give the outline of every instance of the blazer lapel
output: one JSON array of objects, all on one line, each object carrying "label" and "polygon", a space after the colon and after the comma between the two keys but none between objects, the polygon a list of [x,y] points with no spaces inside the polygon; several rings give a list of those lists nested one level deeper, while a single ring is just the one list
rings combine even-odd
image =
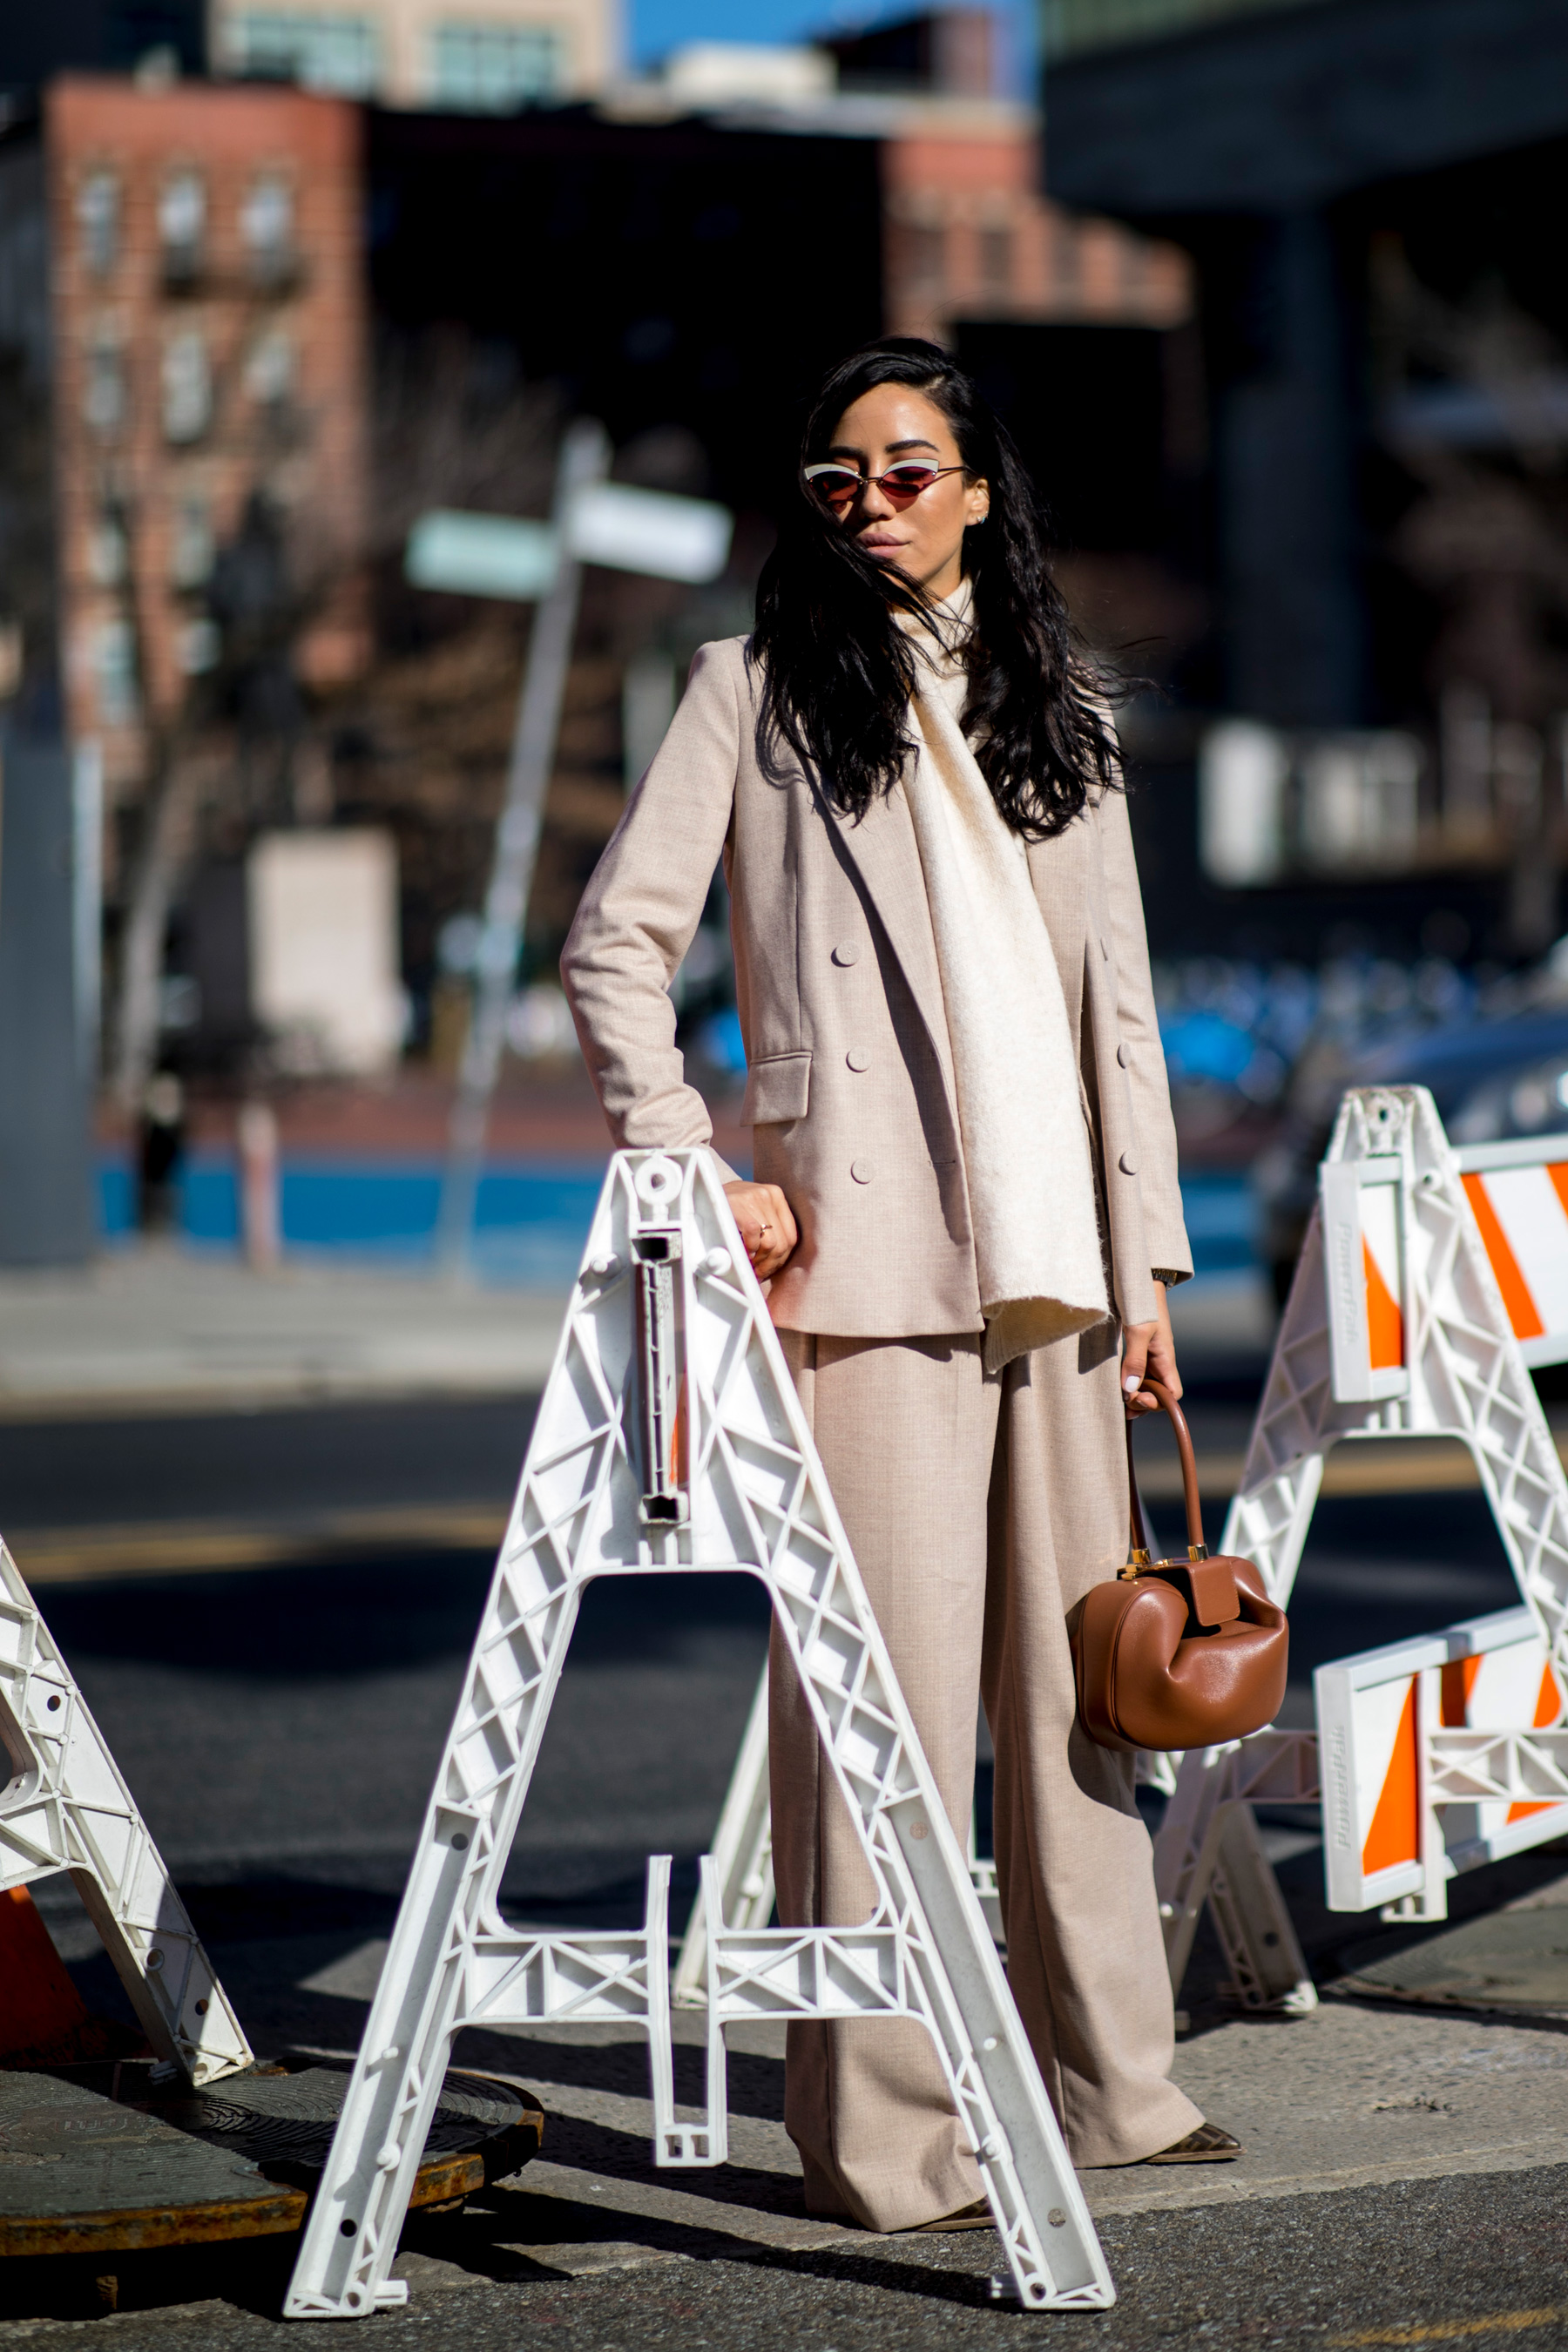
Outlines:
[{"label": "blazer lapel", "polygon": [[879,918],[932,1042],[951,1098],[954,1091],[947,1020],[925,883],[913,826],[900,785],[890,792],[878,796],[858,824],[829,806],[829,821],[836,824],[845,852],[859,874]]}]

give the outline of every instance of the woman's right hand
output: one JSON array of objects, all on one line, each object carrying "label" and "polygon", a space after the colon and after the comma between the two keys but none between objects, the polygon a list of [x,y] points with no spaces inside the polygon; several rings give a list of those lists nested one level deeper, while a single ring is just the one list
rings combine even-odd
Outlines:
[{"label": "woman's right hand", "polygon": [[798,1237],[796,1225],[785,1197],[777,1185],[738,1181],[723,1186],[753,1271],[759,1280],[766,1280],[782,1268],[795,1247]]}]

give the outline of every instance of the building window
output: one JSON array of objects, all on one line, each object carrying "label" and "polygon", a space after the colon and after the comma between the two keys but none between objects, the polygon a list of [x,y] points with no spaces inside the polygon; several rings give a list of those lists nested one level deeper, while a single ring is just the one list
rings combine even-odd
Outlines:
[{"label": "building window", "polygon": [[200,271],[206,228],[206,195],[205,184],[199,173],[188,168],[176,171],[166,179],[161,191],[158,210],[158,224],[165,278],[189,278]]},{"label": "building window", "polygon": [[463,110],[505,110],[530,100],[549,99],[563,90],[566,77],[566,45],[559,30],[542,26],[447,24],[435,27],[431,48],[431,96],[436,104]]},{"label": "building window", "polygon": [[1139,238],[1125,236],[1119,240],[1120,272],[1122,295],[1130,305],[1142,305],[1151,293],[1150,277],[1151,248]]},{"label": "building window", "polygon": [[118,617],[99,623],[92,637],[92,663],[100,722],[111,727],[128,725],[135,719],[138,709],[134,635],[129,620]]},{"label": "building window", "polygon": [[296,350],[292,337],[276,328],[264,333],[252,344],[245,365],[245,386],[252,401],[275,410],[280,409],[293,397],[296,383]]},{"label": "building window", "polygon": [[205,496],[190,495],[181,499],[173,522],[170,548],[170,578],[177,589],[191,591],[204,586],[212,573],[215,551],[210,507]]},{"label": "building window", "polygon": [[118,176],[105,169],[89,173],[78,192],[77,211],[82,254],[88,269],[96,275],[107,275],[117,266],[121,238],[121,193]]},{"label": "building window", "polygon": [[1051,268],[1054,292],[1058,299],[1074,300],[1081,295],[1083,278],[1081,241],[1077,223],[1058,213],[1054,219],[1051,241]]},{"label": "building window", "polygon": [[232,21],[231,46],[235,66],[239,72],[295,80],[307,88],[350,96],[368,96],[376,87],[379,65],[375,28],[371,20],[353,15],[313,14],[277,9],[241,9]]},{"label": "building window", "polygon": [[127,407],[124,352],[119,339],[105,335],[92,341],[86,350],[83,383],[83,419],[93,431],[107,436],[119,432],[125,423]]},{"label": "building window", "polygon": [[199,331],[190,330],[173,334],[164,344],[162,370],[162,410],[164,436],[172,443],[187,443],[199,439],[207,430],[212,415],[212,379],[206,340]]},{"label": "building window", "polygon": [[899,225],[896,242],[897,271],[909,293],[931,297],[940,295],[945,284],[945,230],[940,226],[906,223]]},{"label": "building window", "polygon": [[100,586],[110,587],[123,584],[129,571],[129,548],[122,517],[117,508],[104,507],[89,529],[86,546],[89,574]]},{"label": "building window", "polygon": [[1012,292],[1014,240],[1011,228],[1004,224],[982,227],[978,234],[978,254],[981,288],[986,298],[1005,300]]},{"label": "building window", "polygon": [[83,418],[91,430],[107,437],[119,432],[125,424],[128,406],[124,349],[118,337],[104,331],[89,342],[85,352],[83,383]]},{"label": "building window", "polygon": [[277,173],[264,174],[252,183],[241,205],[240,226],[253,278],[265,284],[290,276],[295,265],[294,193],[290,181]]},{"label": "building window", "polygon": [[175,643],[176,658],[183,672],[187,676],[199,676],[213,670],[221,659],[222,645],[218,625],[210,618],[201,617],[184,624],[178,631]]}]

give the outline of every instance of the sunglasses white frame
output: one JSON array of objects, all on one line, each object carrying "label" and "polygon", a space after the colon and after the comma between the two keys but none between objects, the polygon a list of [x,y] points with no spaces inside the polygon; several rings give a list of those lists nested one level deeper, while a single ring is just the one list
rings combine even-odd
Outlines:
[{"label": "sunglasses white frame", "polygon": [[868,476],[842,461],[821,461],[803,468],[805,481],[814,486],[820,476],[837,474],[854,480],[857,485],[850,504],[869,488],[884,488],[885,485],[904,468],[928,470],[929,477],[911,496],[919,497],[936,480],[952,474],[967,472],[963,465],[926,468],[923,461],[910,459],[900,462],[881,476]]}]

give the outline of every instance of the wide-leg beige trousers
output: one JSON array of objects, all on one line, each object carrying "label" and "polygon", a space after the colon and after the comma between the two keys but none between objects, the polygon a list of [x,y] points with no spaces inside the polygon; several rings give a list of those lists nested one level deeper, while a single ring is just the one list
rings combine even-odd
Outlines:
[{"label": "wide-leg beige trousers", "polygon": [[[1132,1759],[1098,1747],[1078,1727],[1065,1614],[1089,1586],[1113,1573],[1126,1557],[1126,1494],[1119,1358],[1105,1333],[1063,1341],[985,1377],[977,1335],[872,1341],[783,1332],[781,1339],[879,1625],[961,1845],[972,1810],[978,1696],[983,1694],[995,1752],[995,1852],[1012,1988],[1075,2165],[1132,2163],[1184,2137],[1204,2118],[1167,2077],[1173,2053],[1173,2008],[1153,1888],[1151,1844],[1133,1801]],[[929,2035],[912,2022],[792,2023],[788,2035],[784,2119],[804,2163],[807,2208],[882,2231],[948,2215],[983,2192]],[[873,1910],[872,1879],[775,1631],[770,1722],[771,1788],[780,1919],[786,1925],[858,1924]]]}]

